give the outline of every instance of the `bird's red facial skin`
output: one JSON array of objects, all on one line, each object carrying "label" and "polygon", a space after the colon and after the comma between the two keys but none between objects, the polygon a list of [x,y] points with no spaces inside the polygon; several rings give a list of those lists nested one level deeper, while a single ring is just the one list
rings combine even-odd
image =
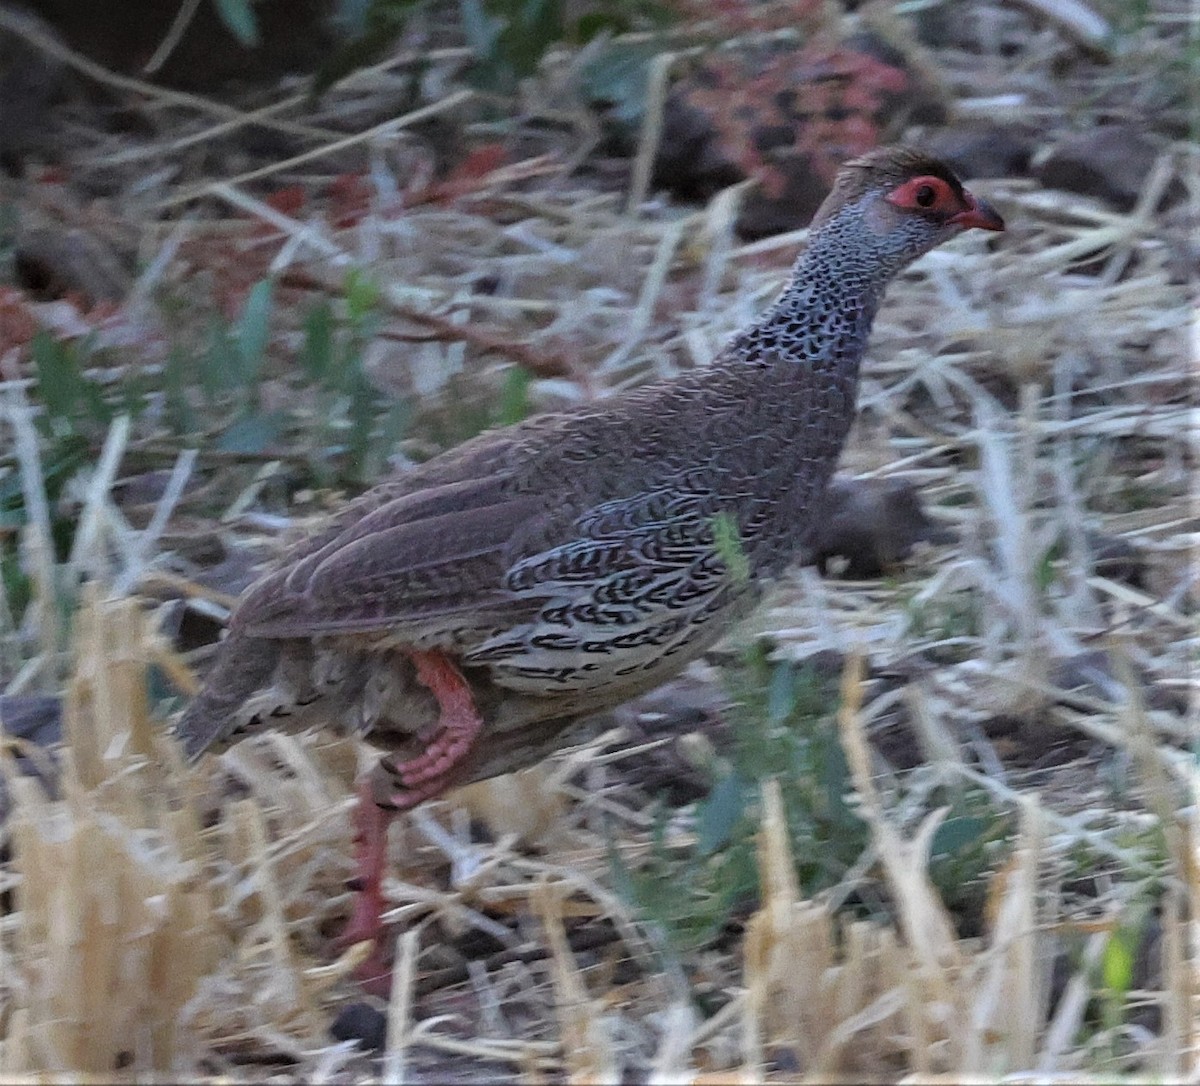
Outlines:
[{"label": "bird's red facial skin", "polygon": [[900,209],[938,216],[948,224],[959,226],[963,229],[978,228],[997,232],[1005,228],[1003,220],[988,203],[975,198],[969,191],[956,192],[944,179],[931,175],[913,177],[885,196],[888,203]]},{"label": "bird's red facial skin", "polygon": [[941,215],[948,217],[970,208],[943,178],[928,175],[913,178],[903,183],[886,196],[887,201],[898,208]]}]

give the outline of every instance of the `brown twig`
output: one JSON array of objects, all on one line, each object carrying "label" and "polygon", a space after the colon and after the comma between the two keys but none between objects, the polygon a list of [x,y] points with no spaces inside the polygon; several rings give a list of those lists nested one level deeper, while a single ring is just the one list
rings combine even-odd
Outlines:
[{"label": "brown twig", "polygon": [[[510,359],[539,377],[573,377],[573,369],[566,358],[541,352],[527,344],[506,338],[499,333],[475,324],[459,324],[448,317],[396,303],[386,303],[390,312],[396,316],[429,329],[431,334],[427,337],[386,330],[377,333],[381,338],[398,342],[463,342],[482,352],[499,354]],[[305,270],[290,269],[279,279],[282,286],[312,291],[320,291],[340,296],[345,292],[339,285],[326,283]]]}]

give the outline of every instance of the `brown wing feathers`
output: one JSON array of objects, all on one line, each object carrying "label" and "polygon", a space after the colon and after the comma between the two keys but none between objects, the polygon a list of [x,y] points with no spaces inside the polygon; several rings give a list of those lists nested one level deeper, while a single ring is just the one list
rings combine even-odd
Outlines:
[{"label": "brown wing feathers", "polygon": [[[255,637],[281,637],[316,635],[328,632],[420,625],[434,616],[512,602],[502,588],[503,575],[511,560],[512,540],[542,514],[537,500],[527,496],[499,497],[493,484],[483,483],[473,495],[456,485],[452,497],[425,490],[387,504],[304,560],[264,581],[238,610],[238,628]],[[470,498],[488,501],[453,509],[447,503],[461,503]]]}]

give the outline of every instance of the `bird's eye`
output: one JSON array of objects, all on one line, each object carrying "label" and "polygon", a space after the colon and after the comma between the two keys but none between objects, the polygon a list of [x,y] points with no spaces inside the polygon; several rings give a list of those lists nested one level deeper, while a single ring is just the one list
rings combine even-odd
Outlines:
[{"label": "bird's eye", "polygon": [[922,175],[906,181],[887,194],[886,198],[888,202],[901,209],[919,212],[928,212],[932,217],[941,214],[949,215],[962,209],[962,200],[946,180],[932,175]]}]

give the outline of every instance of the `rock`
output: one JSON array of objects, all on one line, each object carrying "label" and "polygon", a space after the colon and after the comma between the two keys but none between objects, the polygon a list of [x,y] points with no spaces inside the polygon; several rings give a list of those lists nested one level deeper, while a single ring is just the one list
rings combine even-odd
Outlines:
[{"label": "rock", "polygon": [[179,5],[158,0],[39,0],[38,13],[75,49],[108,68],[183,89],[205,92],[219,92],[229,80],[244,80],[260,86],[273,84],[282,74],[311,71],[326,59],[336,40],[332,17],[337,7],[329,0],[260,0],[252,5],[257,27],[258,46],[244,47],[220,18],[218,3],[200,3],[178,42],[157,70],[148,74],[143,69],[162,42],[177,15]]},{"label": "rock", "polygon": [[[1122,674],[1106,650],[1098,649],[1084,651],[1057,661],[1051,670],[1050,683],[1063,692],[1062,701],[1070,705],[1073,699],[1084,697],[1092,701],[1104,701],[1119,704],[1129,697]],[[1184,716],[1190,711],[1190,705],[1182,683],[1176,688],[1159,684],[1148,669],[1135,662],[1131,662],[1131,670],[1147,708]]]},{"label": "rock", "polygon": [[1115,677],[1112,663],[1108,653],[1103,650],[1088,650],[1057,661],[1050,672],[1050,684],[1066,693],[1103,701],[1118,701],[1122,694],[1122,687]]},{"label": "rock", "polygon": [[846,559],[845,575],[856,578],[877,577],[908,556],[917,542],[946,543],[955,539],[954,533],[930,518],[923,508],[918,491],[910,481],[897,477],[883,479],[834,479],[828,490],[822,515],[815,519],[814,533],[809,542],[808,559],[826,572],[830,571],[832,558]]},{"label": "rock", "polygon": [[[23,775],[36,777],[49,794],[54,795],[57,790],[57,768],[54,749],[62,741],[62,711],[61,698],[54,696],[0,696],[0,721],[5,741],[13,747],[15,767]],[[7,787],[4,776],[0,774],[0,824],[7,818],[9,807]],[[17,739],[21,743],[10,743]]]},{"label": "rock", "polygon": [[1052,722],[1052,718],[1043,711],[1036,711],[1026,715],[1016,716],[1010,713],[1003,713],[980,722],[978,726],[983,735],[991,741],[996,752],[1006,763],[1025,768],[1046,770],[1065,765],[1087,753],[1092,747],[1093,741]]},{"label": "rock", "polygon": [[[1134,125],[1108,125],[1061,141],[1033,170],[1043,185],[1102,199],[1125,211],[1132,209],[1140,195],[1161,149],[1159,144]],[[1182,186],[1177,182],[1168,187],[1163,203],[1174,203],[1182,193]]]},{"label": "rock", "polygon": [[1091,553],[1095,572],[1101,576],[1140,589],[1145,587],[1145,564],[1143,556],[1139,549],[1122,537],[1107,535],[1099,531],[1089,530],[1086,534],[1087,545]]},{"label": "rock", "polygon": [[1034,140],[1032,135],[1014,126],[1005,126],[981,122],[966,122],[944,128],[934,133],[927,142],[930,153],[944,160],[963,178],[990,178],[1023,176],[1027,173],[1034,149]]},{"label": "rock", "polygon": [[1163,238],[1168,254],[1168,265],[1173,285],[1200,283],[1200,237],[1194,229],[1194,209],[1185,201],[1163,213],[1160,217]]},{"label": "rock", "polygon": [[864,30],[831,47],[821,38],[797,48],[790,44],[716,51],[676,84],[668,98],[655,170],[655,183],[685,198],[706,199],[732,183],[753,175],[761,184],[744,198],[736,229],[745,237],[758,237],[805,226],[825,196],[842,161],[884,142],[893,129],[913,120],[935,121],[945,115],[942,92],[905,48],[876,30]]},{"label": "rock", "polygon": [[[42,150],[49,127],[47,119],[52,105],[62,92],[64,84],[64,67],[62,62],[49,57],[12,32],[0,29],[0,119],[0,171],[19,176],[24,155],[30,150]],[[32,31],[53,40],[58,39],[52,27],[25,9],[5,6],[6,14],[29,26]]]},{"label": "rock", "polygon": [[683,806],[708,794],[712,784],[711,768],[706,762],[714,753],[728,749],[732,738],[722,712],[728,705],[728,692],[715,683],[702,682],[686,674],[617,710],[614,716],[627,732],[629,745],[635,746],[670,737],[675,741],[643,751],[636,759],[626,759],[614,764],[613,772],[618,775],[623,789],[636,789],[648,796],[659,798],[671,807]]},{"label": "rock", "polygon": [[122,259],[110,245],[95,235],[82,229],[49,225],[22,231],[18,238],[14,255],[15,280],[39,300],[56,300],[69,295],[79,296],[87,307],[101,302],[120,303],[132,287],[132,278]]},{"label": "rock", "polygon": [[957,32],[961,34],[962,28],[961,20],[955,18],[955,12],[947,5],[936,3],[934,4],[922,4],[911,13],[910,17],[917,39],[925,46],[937,49],[959,44]]},{"label": "rock", "polygon": [[371,1051],[382,1051],[386,1041],[387,1020],[384,1013],[370,1004],[361,1001],[348,1004],[340,1010],[330,1027],[330,1034],[337,1041],[355,1040],[362,1048]]},{"label": "rock", "polygon": [[18,738],[44,748],[52,747],[61,741],[61,698],[54,696],[32,696],[0,696],[0,720],[3,724],[5,735],[9,738]]}]

